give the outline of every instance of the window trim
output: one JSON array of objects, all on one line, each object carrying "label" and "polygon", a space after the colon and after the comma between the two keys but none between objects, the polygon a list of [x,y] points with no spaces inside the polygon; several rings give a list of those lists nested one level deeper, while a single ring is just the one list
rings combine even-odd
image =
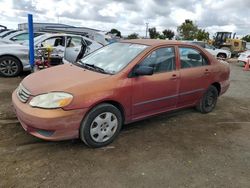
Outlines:
[{"label": "window trim", "polygon": [[47,40],[49,40],[55,38],[62,38],[64,43],[64,46],[62,47],[65,47],[65,36],[52,36],[50,37],[49,37],[45,39],[44,39],[40,42],[39,43],[41,44],[45,42]]}]

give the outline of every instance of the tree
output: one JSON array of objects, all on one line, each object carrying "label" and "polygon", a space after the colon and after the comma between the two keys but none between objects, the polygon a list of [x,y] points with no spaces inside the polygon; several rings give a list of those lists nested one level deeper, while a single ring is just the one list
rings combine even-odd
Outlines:
[{"label": "tree", "polygon": [[209,40],[209,33],[204,30],[205,29],[201,30],[203,29],[198,29],[198,33],[197,31],[195,38],[199,41],[205,40]]},{"label": "tree", "polygon": [[160,39],[164,39],[165,40],[166,39],[165,35],[161,34],[157,37]]},{"label": "tree", "polygon": [[175,35],[174,31],[173,31],[169,29],[164,29],[166,30],[162,30],[164,31],[162,32],[166,40],[167,37],[170,41],[174,36]]},{"label": "tree", "polygon": [[243,37],[242,40],[245,40],[246,42],[250,42],[250,35],[247,35]]},{"label": "tree", "polygon": [[206,29],[199,29],[197,25],[191,20],[188,19],[178,27],[177,30],[180,36],[183,40],[192,40],[196,39],[200,41],[205,40],[209,40],[209,33],[204,30]]},{"label": "tree", "polygon": [[133,33],[127,36],[129,37],[126,38],[131,39],[138,39],[139,38],[139,34],[135,33]]},{"label": "tree", "polygon": [[154,39],[158,38],[160,34],[158,33],[160,32],[157,32],[155,27],[151,28],[148,29],[150,38],[153,39]]},{"label": "tree", "polygon": [[194,24],[192,20],[187,19],[187,20],[178,27],[177,30],[180,36],[183,40],[194,40],[196,36],[197,31],[198,33],[198,29],[197,25]]},{"label": "tree", "polygon": [[122,33],[118,30],[113,28],[114,29],[110,29],[112,30],[108,32],[108,33],[116,35],[118,37],[122,37],[121,34]]}]

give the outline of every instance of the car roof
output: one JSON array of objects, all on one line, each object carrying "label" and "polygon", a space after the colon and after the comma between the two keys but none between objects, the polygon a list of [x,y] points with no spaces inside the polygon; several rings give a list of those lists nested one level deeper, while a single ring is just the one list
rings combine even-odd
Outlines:
[{"label": "car roof", "polygon": [[133,39],[129,40],[123,40],[119,42],[129,43],[140,44],[150,46],[168,45],[172,45],[185,44],[185,42],[173,40],[169,40],[153,39]]},{"label": "car roof", "polygon": [[45,33],[44,35],[53,37],[54,36],[75,36],[82,37],[79,35],[71,34],[63,33]]}]

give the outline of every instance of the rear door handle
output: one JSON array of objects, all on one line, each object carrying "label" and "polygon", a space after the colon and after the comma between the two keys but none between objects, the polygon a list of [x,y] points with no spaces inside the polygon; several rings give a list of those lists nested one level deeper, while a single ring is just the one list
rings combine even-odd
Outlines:
[{"label": "rear door handle", "polygon": [[210,74],[210,71],[207,69],[205,69],[205,73],[203,74],[208,75]]},{"label": "rear door handle", "polygon": [[172,80],[176,80],[177,79],[177,75],[175,74],[174,73],[170,79]]}]

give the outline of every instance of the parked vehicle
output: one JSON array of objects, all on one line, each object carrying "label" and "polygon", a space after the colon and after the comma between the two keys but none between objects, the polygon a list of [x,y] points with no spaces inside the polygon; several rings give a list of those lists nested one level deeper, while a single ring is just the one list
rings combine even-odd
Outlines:
[{"label": "parked vehicle", "polygon": [[0,39],[8,35],[17,31],[18,30],[7,30],[0,33]]},{"label": "parked vehicle", "polygon": [[3,25],[0,25],[0,34],[2,31],[6,31],[7,29],[7,27]]},{"label": "parked vehicle", "polygon": [[235,56],[237,56],[239,52],[240,53],[246,50],[246,41],[236,38],[236,34],[235,32],[232,36],[232,32],[217,32],[212,43],[217,48],[226,50],[231,51],[232,55]]},{"label": "parked vehicle", "polygon": [[250,42],[246,42],[246,50],[250,50]]},{"label": "parked vehicle", "polygon": [[187,41],[189,42],[200,46],[204,48],[214,56],[218,58],[226,59],[231,58],[231,52],[228,50],[220,49],[213,47],[215,46],[210,45],[205,42],[201,41]]},{"label": "parked vehicle", "polygon": [[[19,43],[23,41],[25,41],[29,39],[29,35],[28,31],[17,31],[15,32],[14,32],[5,36],[0,39],[0,45],[3,44],[15,43]],[[40,32],[34,32],[34,37],[36,37],[45,33]]]},{"label": "parked vehicle", "polygon": [[[85,55],[101,47],[101,45],[94,41],[85,37],[81,36],[74,35],[68,34],[45,34],[37,37],[34,40],[35,49],[39,48],[42,46],[50,45],[52,47],[56,48],[59,52],[67,61],[71,62],[75,62],[80,52],[82,47],[82,43],[86,44],[87,46],[86,50],[84,54]],[[26,41],[21,44],[6,44],[0,45],[0,76],[13,77],[19,75],[23,71],[29,71],[31,68],[29,62],[29,48],[28,44],[30,42]],[[65,50],[67,52],[64,57]]]},{"label": "parked vehicle", "polygon": [[219,61],[204,49],[195,45],[179,42],[160,40],[140,39],[142,40],[127,40],[108,45],[90,54],[77,63],[61,65],[32,74],[24,79],[12,95],[13,104],[18,118],[23,128],[32,135],[47,140],[59,140],[79,138],[90,147],[102,147],[112,142],[117,136],[123,124],[127,124],[136,121],[165,112],[187,107],[194,107],[202,113],[209,113],[215,108],[218,96],[226,92],[229,86],[229,64],[224,61]]},{"label": "parked vehicle", "polygon": [[238,63],[243,63],[245,67],[246,63],[248,63],[249,60],[250,62],[250,50],[248,50],[244,52],[239,54],[238,61]]}]

